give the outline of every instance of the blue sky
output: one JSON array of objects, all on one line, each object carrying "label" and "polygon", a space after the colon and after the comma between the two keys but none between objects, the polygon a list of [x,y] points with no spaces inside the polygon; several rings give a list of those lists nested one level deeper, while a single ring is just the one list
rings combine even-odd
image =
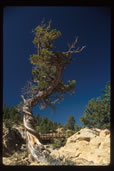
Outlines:
[{"label": "blue sky", "polygon": [[57,105],[57,109],[55,113],[52,112],[50,108],[43,110],[39,110],[36,106],[33,111],[40,114],[40,116],[45,116],[54,121],[60,122],[64,125],[71,114],[75,117],[76,123],[80,125],[79,117],[83,115],[85,107],[88,103],[88,101],[101,95],[101,90],[105,88],[106,82],[110,80],[110,50],[111,28],[110,9],[102,7],[61,7],[62,6],[54,7],[55,6],[29,7],[15,6],[13,7],[8,7],[4,8],[3,19],[3,103],[10,106],[19,104],[22,101],[21,96],[21,90],[25,85],[30,78],[31,80],[32,66],[29,61],[29,56],[36,52],[35,46],[32,44],[33,39],[33,35],[32,31],[45,17],[45,21],[52,20],[52,28],[56,28],[56,29],[61,31],[62,35],[55,43],[57,50],[65,51],[69,48],[67,47],[68,42],[71,44],[74,40],[75,36],[79,37],[77,46],[81,46],[86,45],[86,48],[80,53],[72,55],[76,60],[69,65],[68,65],[63,74],[65,80],[76,80],[76,86],[75,95],[71,96],[72,95],[67,94],[61,104]]}]

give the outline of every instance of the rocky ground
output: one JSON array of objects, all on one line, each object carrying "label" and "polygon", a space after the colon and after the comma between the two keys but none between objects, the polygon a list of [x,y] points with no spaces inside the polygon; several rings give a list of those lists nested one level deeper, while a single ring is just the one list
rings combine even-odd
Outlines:
[{"label": "rocky ground", "polygon": [[71,161],[77,165],[109,165],[110,163],[110,131],[106,129],[105,130],[95,129],[96,128],[92,129],[84,128],[78,132],[73,135],[67,139],[67,141],[64,147],[62,147],[58,150],[56,150],[52,151],[51,155],[57,157],[55,158],[60,158],[64,161],[66,159]]},{"label": "rocky ground", "polygon": [[9,129],[4,126],[3,131],[3,164],[6,165],[29,165],[27,166],[34,165],[109,165],[110,163],[110,131],[106,129],[102,130],[94,128],[95,129],[84,128],[79,131],[67,139],[67,140],[66,144],[62,147],[58,149],[53,149],[51,145],[46,145],[46,146],[50,151],[50,155],[45,163],[37,163],[32,161],[28,156],[28,155],[24,138],[23,129],[22,127],[19,128],[15,127],[9,130]]}]

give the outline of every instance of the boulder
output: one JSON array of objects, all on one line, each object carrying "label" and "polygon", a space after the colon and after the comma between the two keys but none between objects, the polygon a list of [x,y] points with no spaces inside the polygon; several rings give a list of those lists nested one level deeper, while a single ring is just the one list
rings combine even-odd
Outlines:
[{"label": "boulder", "polygon": [[14,128],[6,128],[4,124],[3,125],[3,154],[4,158],[6,156],[8,156],[12,154],[16,151],[18,151],[21,147],[24,142],[25,144],[25,142],[18,130]]},{"label": "boulder", "polygon": [[92,130],[88,128],[84,128],[82,129],[67,139],[67,143],[70,143],[75,142],[79,140],[80,142],[80,140],[89,141],[93,138],[99,135],[99,132],[95,130]]},{"label": "boulder", "polygon": [[11,127],[17,129],[20,134],[21,134],[22,138],[26,141],[26,132],[24,126],[22,124],[16,125],[18,124],[15,124]]},{"label": "boulder", "polygon": [[[24,135],[23,128],[21,127],[6,128],[4,124],[3,127],[3,163],[6,165],[57,165],[76,165],[83,166],[87,165],[100,166],[109,165],[110,163],[110,131],[107,129],[101,130],[97,128],[91,128],[93,129],[85,128],[84,128],[77,132],[67,139],[67,140],[66,144],[62,147],[54,150],[49,145],[45,146],[50,149],[50,155],[48,161],[42,164],[43,163],[38,163],[34,161],[34,162],[29,159],[24,139]],[[11,154],[8,158],[6,154]]]},{"label": "boulder", "polygon": [[92,129],[86,128],[84,128],[82,129],[67,139],[67,141],[64,147],[61,147],[60,149],[52,151],[51,154],[54,157],[58,159],[66,160],[66,159],[71,161],[75,163],[75,165],[106,165],[110,164],[110,131],[106,129],[105,130],[101,130],[96,128]]}]

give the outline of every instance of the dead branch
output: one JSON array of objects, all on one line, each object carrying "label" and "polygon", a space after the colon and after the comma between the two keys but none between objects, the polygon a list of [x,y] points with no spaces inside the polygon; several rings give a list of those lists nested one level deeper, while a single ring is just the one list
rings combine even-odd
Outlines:
[{"label": "dead branch", "polygon": [[[75,47],[78,41],[78,37],[76,37],[74,41],[71,45],[69,44],[68,43],[69,48],[67,52],[62,52],[69,55],[70,55],[74,53],[78,53],[82,51],[86,46],[85,45],[80,48],[81,47],[77,47],[75,50]],[[74,50],[73,51],[73,49],[74,49]]]},{"label": "dead branch", "polygon": [[25,105],[26,101],[23,95],[21,95],[21,96]]}]

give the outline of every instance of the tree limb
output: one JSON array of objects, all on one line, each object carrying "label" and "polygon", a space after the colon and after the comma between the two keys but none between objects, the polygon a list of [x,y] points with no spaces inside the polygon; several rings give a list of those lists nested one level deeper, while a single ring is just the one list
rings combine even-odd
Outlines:
[{"label": "tree limb", "polygon": [[77,49],[73,50],[75,47],[78,41],[78,37],[77,36],[71,46],[69,45],[68,44],[69,48],[67,52],[62,52],[66,54],[70,54],[70,55],[74,53],[78,53],[82,51],[86,46],[82,46],[81,48],[78,47]]},{"label": "tree limb", "polygon": [[86,46],[82,46],[80,49],[79,47],[75,50],[69,50],[66,52],[62,52],[67,54],[70,53],[68,54],[78,53],[82,51]]},{"label": "tree limb", "polygon": [[23,95],[21,95],[21,96],[25,105],[26,101]]},{"label": "tree limb", "polygon": [[57,72],[54,80],[51,82],[49,87],[45,90],[39,91],[37,95],[36,95],[32,98],[29,100],[29,104],[31,107],[32,108],[37,105],[40,101],[42,99],[47,96],[51,94],[53,90],[57,85],[61,76],[63,69],[63,67],[59,64],[57,64],[56,68],[57,66]]}]

